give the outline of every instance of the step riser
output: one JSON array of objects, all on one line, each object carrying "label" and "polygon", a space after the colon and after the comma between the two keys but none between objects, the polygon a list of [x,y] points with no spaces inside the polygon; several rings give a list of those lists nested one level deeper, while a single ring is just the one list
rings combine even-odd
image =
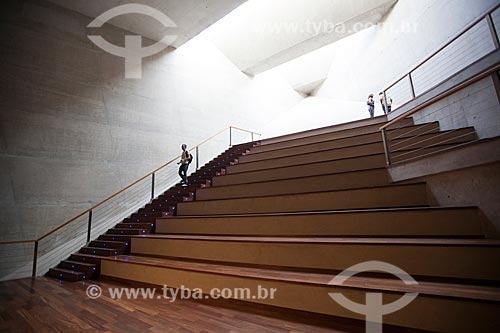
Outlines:
[{"label": "step riser", "polygon": [[107,234],[114,235],[136,235],[147,234],[147,230],[138,231],[127,229],[111,229],[107,231]]},{"label": "step riser", "polygon": [[345,172],[357,171],[385,167],[386,165],[385,156],[382,154],[369,156],[342,160],[330,161],[306,165],[290,166],[278,169],[270,169],[251,172],[227,175],[213,178],[212,182],[214,186],[220,186],[241,184],[255,182],[271,181],[275,180],[295,178],[321,175]]},{"label": "step riser", "polygon": [[[56,267],[56,269],[50,269],[47,275],[51,277],[56,279],[74,282],[79,281],[83,279],[84,274],[80,274],[76,273],[77,274],[72,274],[64,272],[58,272]],[[87,278],[87,276],[84,277]]]},{"label": "step riser", "polygon": [[86,263],[100,265],[101,259],[97,258],[89,257],[85,256],[81,256],[78,254],[73,254],[70,256],[70,260],[75,261],[79,261],[83,263]]},{"label": "step riser", "polygon": [[[160,286],[167,285],[173,288],[187,288],[193,290],[200,287],[206,295],[214,288],[221,290],[225,288],[249,288],[251,295],[258,295],[259,286],[268,290],[275,288],[274,298],[258,299],[245,299],[246,301],[311,312],[363,320],[362,316],[347,310],[331,299],[328,293],[341,293],[355,302],[362,304],[366,304],[366,290],[300,284],[283,281],[282,282],[255,278],[250,279],[233,276],[217,275],[206,272],[193,272],[175,269],[114,262],[104,260],[102,273],[107,276],[126,280],[137,281],[147,284]],[[500,310],[499,305],[480,302],[460,301],[462,300],[420,295],[411,303],[403,309],[383,317],[384,323],[424,330],[434,331],[468,333],[475,332],[479,333],[494,332],[500,323],[498,314]],[[401,294],[384,292],[384,301],[390,303],[400,298]]]},{"label": "step riser", "polygon": [[[245,163],[249,163],[253,162],[256,164],[266,162],[273,158],[286,159],[293,159],[289,164],[293,164],[297,159],[302,160],[304,158],[308,159],[310,154],[314,160],[314,156],[322,153],[331,155],[333,151],[338,158],[345,158],[379,153],[384,151],[381,138],[377,138],[379,139],[366,142],[360,142],[355,146],[351,146],[342,144],[337,141],[332,141],[305,146],[274,151],[266,153],[244,156],[239,159],[240,164],[236,166],[228,166],[228,173],[231,173],[230,169],[240,167],[245,169]],[[427,147],[445,142],[447,144],[452,144],[466,142],[476,139],[476,134],[469,129],[466,129],[439,135],[433,134],[429,134],[419,137],[400,139],[390,142],[394,147],[403,148],[409,150]]]},{"label": "step riser", "polygon": [[370,236],[377,237],[390,236],[409,237],[413,236],[442,237],[482,237],[483,233],[478,211],[474,209],[443,210],[389,211],[342,213],[308,215],[245,217],[236,217],[212,218],[206,217],[177,219],[173,218],[161,219],[157,221],[157,233],[202,235],[283,236],[329,236],[333,237],[346,236]]},{"label": "step riser", "polygon": [[132,246],[131,250],[134,255],[148,255],[247,264],[302,268],[336,270],[344,270],[355,264],[375,260],[386,262],[397,266],[412,275],[440,277],[449,277],[471,279],[500,280],[500,268],[495,259],[500,257],[500,247],[428,245],[370,244],[342,244],[334,243],[326,244],[288,243],[220,241],[214,240],[207,241],[199,240],[144,238],[132,238]]},{"label": "step riser", "polygon": [[327,192],[281,196],[209,201],[198,201],[178,204],[177,215],[206,215],[266,213],[318,211],[324,210],[347,209],[379,208],[424,206],[428,204],[425,184],[404,186],[395,186],[345,191]]},{"label": "step riser", "polygon": [[[427,147],[433,144],[433,142],[438,140],[442,142],[445,140],[448,146],[455,144],[460,144],[472,141],[477,139],[476,132],[470,133],[462,137],[456,137],[457,133],[452,133],[445,137],[441,137],[438,139],[417,144],[418,145],[413,145],[407,146],[409,144],[406,142],[402,145],[396,147],[396,150],[392,149],[391,147],[391,160],[394,162],[398,162],[424,155],[427,153],[426,150],[419,150],[420,147]],[[411,151],[395,151],[398,149],[402,148],[407,145],[406,149]],[[438,151],[443,148],[437,147],[428,148],[434,151]]]},{"label": "step riser", "polygon": [[302,155],[297,155],[276,159],[267,160],[249,163],[243,163],[232,166],[228,166],[226,169],[226,174],[232,174],[267,169],[291,166],[294,165],[308,164],[329,161],[351,158],[384,153],[383,143],[379,142],[360,146],[329,150]]},{"label": "step riser", "polygon": [[96,249],[94,250],[82,248],[80,251],[80,253],[93,255],[102,256],[112,256],[122,254],[120,250],[118,249]]},{"label": "step riser", "polygon": [[62,262],[57,266],[64,269],[71,270],[78,272],[85,272],[86,276],[89,278],[93,277],[95,271],[94,267],[89,267],[91,268],[82,265],[66,263]]},{"label": "step riser", "polygon": [[[382,137],[379,131],[370,134],[348,138],[325,141],[318,141],[300,146],[293,146],[270,151],[262,151],[259,153],[253,148],[248,155],[239,158],[239,162],[242,163],[257,161],[265,159],[276,158],[286,156],[295,155],[330,149],[334,149],[347,147],[378,142],[382,142]],[[426,128],[422,126],[418,127],[411,127],[404,130],[399,130],[395,133],[391,133],[392,137],[400,136],[403,138],[410,136],[412,137],[421,133],[430,131],[437,132],[439,129],[439,125],[437,124],[431,128]]]},{"label": "step riser", "polygon": [[260,140],[260,145],[265,146],[285,142],[307,139],[313,139],[313,140],[325,135],[338,135],[338,137],[343,137],[375,132],[385,123],[385,119],[365,119],[360,122],[342,124],[320,128],[302,132],[285,135],[268,139]]},{"label": "step riser", "polygon": [[367,171],[347,174],[338,174],[295,179],[271,182],[239,185],[224,187],[213,187],[205,189],[201,189],[196,192],[196,200],[208,200],[252,197],[301,193],[315,192],[378,186],[389,185],[390,183],[388,172],[384,169]]}]

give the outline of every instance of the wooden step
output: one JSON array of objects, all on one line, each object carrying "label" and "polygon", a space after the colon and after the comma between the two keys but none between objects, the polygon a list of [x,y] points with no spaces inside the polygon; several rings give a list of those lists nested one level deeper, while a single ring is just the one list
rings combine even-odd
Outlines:
[{"label": "wooden step", "polygon": [[[477,134],[473,127],[450,131],[435,134],[429,138],[418,137],[411,140],[401,140],[396,143],[391,142],[389,145],[391,153],[391,160],[395,163],[411,159],[428,154],[430,154],[423,149],[425,147],[433,147],[437,142],[455,145],[459,145],[477,140]],[[446,149],[452,148],[451,146]]]},{"label": "wooden step", "polygon": [[[254,162],[243,163],[226,167],[226,174],[231,174],[269,169],[278,168],[296,165],[305,165],[315,163],[340,160],[358,157],[384,154],[384,148],[381,142],[351,147],[328,150],[319,152],[315,152],[307,154],[290,156],[272,159]],[[437,145],[430,147],[424,148],[419,151],[412,150],[408,152],[408,158],[425,154],[429,154],[433,152],[454,147],[459,143],[452,143],[450,144]]]},{"label": "wooden step", "polygon": [[156,223],[120,223],[116,225],[115,228],[122,229],[142,229],[151,230],[154,228],[155,224]]},{"label": "wooden step", "polygon": [[82,262],[85,263],[89,263],[93,264],[100,265],[101,259],[103,257],[99,256],[81,253],[74,253],[73,255],[72,253],[69,259],[69,260],[74,261]]},{"label": "wooden step", "polygon": [[122,251],[118,249],[114,249],[94,247],[87,246],[82,248],[81,248],[79,252],[81,253],[93,255],[104,256],[113,256],[123,254],[123,251]]},{"label": "wooden step", "polygon": [[[377,130],[376,132],[341,138],[327,139],[327,137],[316,138],[306,141],[302,141],[300,145],[293,141],[288,145],[280,144],[279,148],[270,149],[265,146],[259,146],[251,149],[247,155],[238,158],[239,163],[242,163],[300,154],[331,149],[341,148],[377,142],[382,142],[382,137],[381,132]],[[418,135],[427,136],[431,133],[435,133],[439,132],[439,122],[429,124],[406,127],[404,129],[394,130],[388,133],[388,137],[398,137],[398,141],[404,141],[405,146],[410,144],[413,137]],[[408,144],[406,140],[410,141]],[[268,149],[264,150],[263,147]]]},{"label": "wooden step", "polygon": [[74,282],[83,280],[87,278],[86,274],[82,272],[77,272],[70,270],[62,268],[57,267],[55,268],[50,268],[48,273],[47,274],[47,275],[56,279]]},{"label": "wooden step", "polygon": [[389,175],[386,168],[375,169],[362,171],[296,178],[284,180],[242,184],[226,186],[218,186],[202,189],[198,189],[196,193],[196,200],[208,200],[238,198],[266,196],[292,194],[349,189],[362,188],[389,185],[390,183]]},{"label": "wooden step", "polygon": [[222,176],[214,177],[212,181],[213,186],[220,186],[259,182],[321,175],[346,172],[351,172],[386,167],[385,154],[378,154],[359,157],[333,160],[329,161],[301,164],[292,166],[286,165],[282,167],[277,167],[249,172],[229,174]]},{"label": "wooden step", "polygon": [[368,237],[484,237],[479,210],[475,207],[464,207],[462,208],[421,208],[347,211],[319,212],[315,213],[259,214],[232,216],[225,215],[213,216],[172,217],[157,220],[156,232],[172,234],[227,235],[266,236],[291,236]]},{"label": "wooden step", "polygon": [[303,212],[344,209],[382,208],[428,206],[427,194],[425,182],[414,184],[396,185],[347,190],[274,196],[249,198],[199,201],[180,203],[177,207],[177,216],[192,215],[248,214],[290,212]]},{"label": "wooden step", "polygon": [[263,146],[286,141],[297,140],[313,137],[315,138],[324,134],[338,133],[341,135],[345,135],[350,136],[375,131],[381,127],[388,120],[385,116],[368,119],[364,119],[356,121],[319,128],[284,135],[265,139],[259,141],[259,145]]},{"label": "wooden step", "polygon": [[[329,293],[341,293],[355,302],[364,304],[367,292],[382,293],[386,303],[400,298],[403,294],[416,292],[420,295],[405,308],[384,317],[384,323],[430,331],[471,333],[493,332],[500,323],[499,311],[500,307],[500,288],[477,285],[456,284],[444,282],[421,282],[417,285],[405,285],[400,279],[373,277],[351,277],[342,286],[329,283],[335,275],[305,272],[285,271],[267,268],[257,268],[165,259],[136,256],[123,257],[104,259],[102,274],[106,276],[160,286],[167,285],[173,288],[201,289],[207,295],[215,288],[222,290],[226,288],[248,288],[249,295],[241,294],[239,299],[251,302],[324,314],[364,320],[361,316],[345,309],[330,298]],[[259,287],[269,292],[274,288],[274,297],[264,297],[264,292],[258,293]]]},{"label": "wooden step", "polygon": [[85,263],[77,261],[65,260],[63,260],[58,266],[58,268],[62,268],[68,270],[76,272],[80,272],[85,273],[87,279],[92,278],[97,272],[97,268],[99,267],[95,264]]},{"label": "wooden step", "polygon": [[120,228],[112,228],[107,231],[107,234],[126,235],[136,235],[147,234],[149,230],[145,229],[140,229]]},{"label": "wooden step", "polygon": [[107,234],[103,234],[105,235],[100,235],[98,238],[98,240],[111,241],[118,241],[128,243],[127,246],[130,244],[130,240],[131,236],[129,235],[125,235]]},{"label": "wooden step", "polygon": [[200,236],[196,235],[148,235],[131,238],[131,254],[170,257],[258,265],[264,265],[305,269],[344,270],[353,265],[373,260],[386,262],[398,266],[412,275],[443,278],[476,279],[481,280],[500,281],[500,265],[496,264],[500,261],[500,240],[473,239],[371,238],[288,237]]},{"label": "wooden step", "polygon": [[110,249],[117,249],[122,250],[126,247],[125,242],[117,241],[107,241],[99,240],[95,240],[90,242],[89,247],[101,248]]}]

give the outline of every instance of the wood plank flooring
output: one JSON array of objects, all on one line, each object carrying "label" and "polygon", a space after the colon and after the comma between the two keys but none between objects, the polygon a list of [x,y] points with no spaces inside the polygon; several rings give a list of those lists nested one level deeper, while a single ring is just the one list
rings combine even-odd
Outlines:
[{"label": "wood plank flooring", "polygon": [[[113,300],[105,293],[98,299],[89,299],[85,292],[89,284],[96,283],[103,288],[128,286],[121,282],[107,280],[96,282],[62,282],[42,277],[34,280],[26,279],[0,282],[0,332],[137,332],[250,332],[267,333],[308,332],[359,333],[364,332],[364,323],[350,320],[270,307],[235,301],[200,301],[177,300],[172,303],[164,299]],[[389,328],[383,332],[411,332],[405,330]]]}]

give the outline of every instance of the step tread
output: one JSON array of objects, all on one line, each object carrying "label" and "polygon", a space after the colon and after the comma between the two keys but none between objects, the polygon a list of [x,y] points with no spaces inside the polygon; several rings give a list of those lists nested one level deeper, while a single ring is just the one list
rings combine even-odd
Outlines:
[{"label": "step tread", "polygon": [[[239,165],[250,165],[263,162],[268,162],[273,160],[277,160],[291,158],[301,156],[305,156],[313,154],[350,149],[355,148],[372,145],[382,145],[383,143],[381,138],[379,141],[372,141],[374,142],[355,144],[343,147],[329,148],[301,153],[293,153],[289,155],[282,156],[276,157],[271,157],[258,160],[238,163],[235,167]],[[442,131],[435,133],[427,134],[424,136],[434,137],[438,135],[444,135],[455,131],[451,130],[448,131]],[[406,148],[397,152],[404,152],[408,153],[421,148],[417,147],[418,148]],[[432,145],[432,147],[444,146],[453,145],[446,143],[437,143]],[[468,132],[471,130],[468,128],[464,128],[456,131],[463,131]],[[405,138],[399,139],[393,141],[403,141],[411,139],[409,138]],[[290,149],[288,148],[282,148],[278,150]],[[475,133],[474,129],[471,133]],[[331,140],[329,141],[334,141],[339,139]],[[427,147],[423,147],[420,149],[424,149]],[[390,144],[394,144],[393,142]]]},{"label": "step tread", "polygon": [[[139,256],[119,256],[112,258],[104,258],[105,261],[116,261],[142,265],[178,269],[191,271],[208,272],[212,274],[223,275],[229,275],[248,278],[257,278],[269,280],[282,281],[303,284],[311,284],[315,285],[328,286],[335,275],[331,274],[304,272],[286,271],[274,269],[239,266],[224,265],[213,263],[190,261],[184,261],[165,258],[159,258]],[[375,277],[359,277],[353,276],[342,284],[342,287],[383,291],[402,292],[417,292],[430,295],[473,299],[500,302],[500,287],[495,287],[487,286],[439,282],[421,282],[417,285],[405,285],[402,280],[389,278]]]},{"label": "step tread", "polygon": [[269,243],[297,243],[320,244],[376,244],[407,245],[433,245],[458,246],[462,245],[467,246],[500,246],[500,240],[496,239],[462,239],[432,238],[377,238],[355,237],[351,238],[341,237],[277,237],[255,236],[219,236],[197,235],[181,235],[159,234],[143,235],[134,238],[162,239],[181,240],[216,241],[233,242],[246,242]]},{"label": "step tread", "polygon": [[78,276],[82,276],[86,274],[87,273],[76,271],[74,271],[58,267],[54,267],[56,268],[50,268],[51,271],[59,272],[63,273],[70,274]]},{"label": "step tread", "polygon": [[120,244],[125,243],[122,241],[114,241],[104,240],[100,240],[96,239],[96,240],[91,241],[91,243],[97,242],[101,243],[105,243]]},{"label": "step tread", "polygon": [[[367,136],[377,134],[381,135],[377,142],[382,141],[382,138],[380,130],[375,131],[361,134],[352,135],[331,139],[321,140],[321,139],[312,143],[301,143],[294,145],[286,147],[273,149],[262,151],[254,152],[250,151],[247,156],[253,155],[252,156],[274,152],[281,150],[291,149],[296,148],[310,146],[323,143],[349,139],[358,138],[361,136]],[[407,126],[396,129],[391,129],[387,132],[389,133],[393,131],[415,128],[415,129],[422,128],[428,125],[429,123]],[[442,130],[433,134],[450,132],[452,130]],[[393,138],[396,140],[401,138],[406,139],[411,137],[401,136],[403,137]],[[282,144],[288,141],[280,141],[279,144]],[[432,122],[432,124],[439,124],[439,122]],[[271,146],[272,144],[267,145],[263,145],[262,147],[267,146]],[[432,134],[431,132],[426,134]],[[296,139],[292,140],[289,141],[298,140]],[[350,147],[349,145],[345,147]],[[467,127],[470,128],[474,127]]]},{"label": "step tread", "polygon": [[248,185],[277,183],[303,179],[305,180],[325,177],[339,175],[346,175],[346,176],[350,174],[357,175],[361,173],[372,173],[374,172],[387,173],[387,167],[375,167],[370,169],[353,171],[346,171],[326,173],[322,174],[306,176],[285,178],[282,178],[274,180],[267,180],[251,181],[243,183],[220,185],[205,188],[201,188],[197,190],[204,191],[209,191],[217,188],[226,187],[226,188],[233,187],[242,187]]},{"label": "step tread", "polygon": [[76,261],[70,260],[63,260],[62,262],[69,264],[73,264],[77,265],[84,266],[91,268],[96,266],[96,264],[89,263]]},{"label": "step tread", "polygon": [[393,212],[430,211],[453,210],[461,209],[459,210],[478,210],[478,207],[474,206],[451,207],[443,206],[437,207],[419,207],[397,208],[358,209],[350,210],[339,210],[323,211],[301,212],[268,213],[244,214],[211,215],[194,215],[174,216],[162,218],[158,218],[157,221],[170,221],[176,219],[180,220],[184,219],[203,218],[210,219],[238,217],[261,217],[284,216],[299,216],[322,215],[349,214],[369,213],[378,212]]},{"label": "step tread", "polygon": [[[296,132],[269,138],[260,140],[262,146],[271,145],[280,142],[292,141],[294,140],[315,137],[320,135],[341,132],[345,132],[359,129],[369,127],[381,126],[387,123],[387,119],[385,115],[383,116],[379,116],[371,119],[361,119],[344,123],[322,127],[303,131]],[[314,132],[317,132],[321,130],[327,130],[329,129],[333,129],[327,132],[314,134]],[[286,138],[293,136],[300,135],[304,133],[304,136],[292,138]],[[272,140],[276,140],[278,139],[282,139],[274,142],[266,143],[266,141]],[[341,128],[343,126],[349,126],[346,128]],[[368,124],[364,124],[362,123],[373,122]],[[339,128],[340,129],[335,130],[335,128]],[[358,126],[354,125],[361,124]]]}]

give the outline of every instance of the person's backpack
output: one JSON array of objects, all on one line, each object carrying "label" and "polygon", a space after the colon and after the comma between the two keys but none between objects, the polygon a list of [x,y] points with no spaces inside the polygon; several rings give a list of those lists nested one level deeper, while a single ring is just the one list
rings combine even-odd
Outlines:
[{"label": "person's backpack", "polygon": [[193,160],[193,155],[190,153],[189,152],[189,156],[188,163],[190,164]]}]

